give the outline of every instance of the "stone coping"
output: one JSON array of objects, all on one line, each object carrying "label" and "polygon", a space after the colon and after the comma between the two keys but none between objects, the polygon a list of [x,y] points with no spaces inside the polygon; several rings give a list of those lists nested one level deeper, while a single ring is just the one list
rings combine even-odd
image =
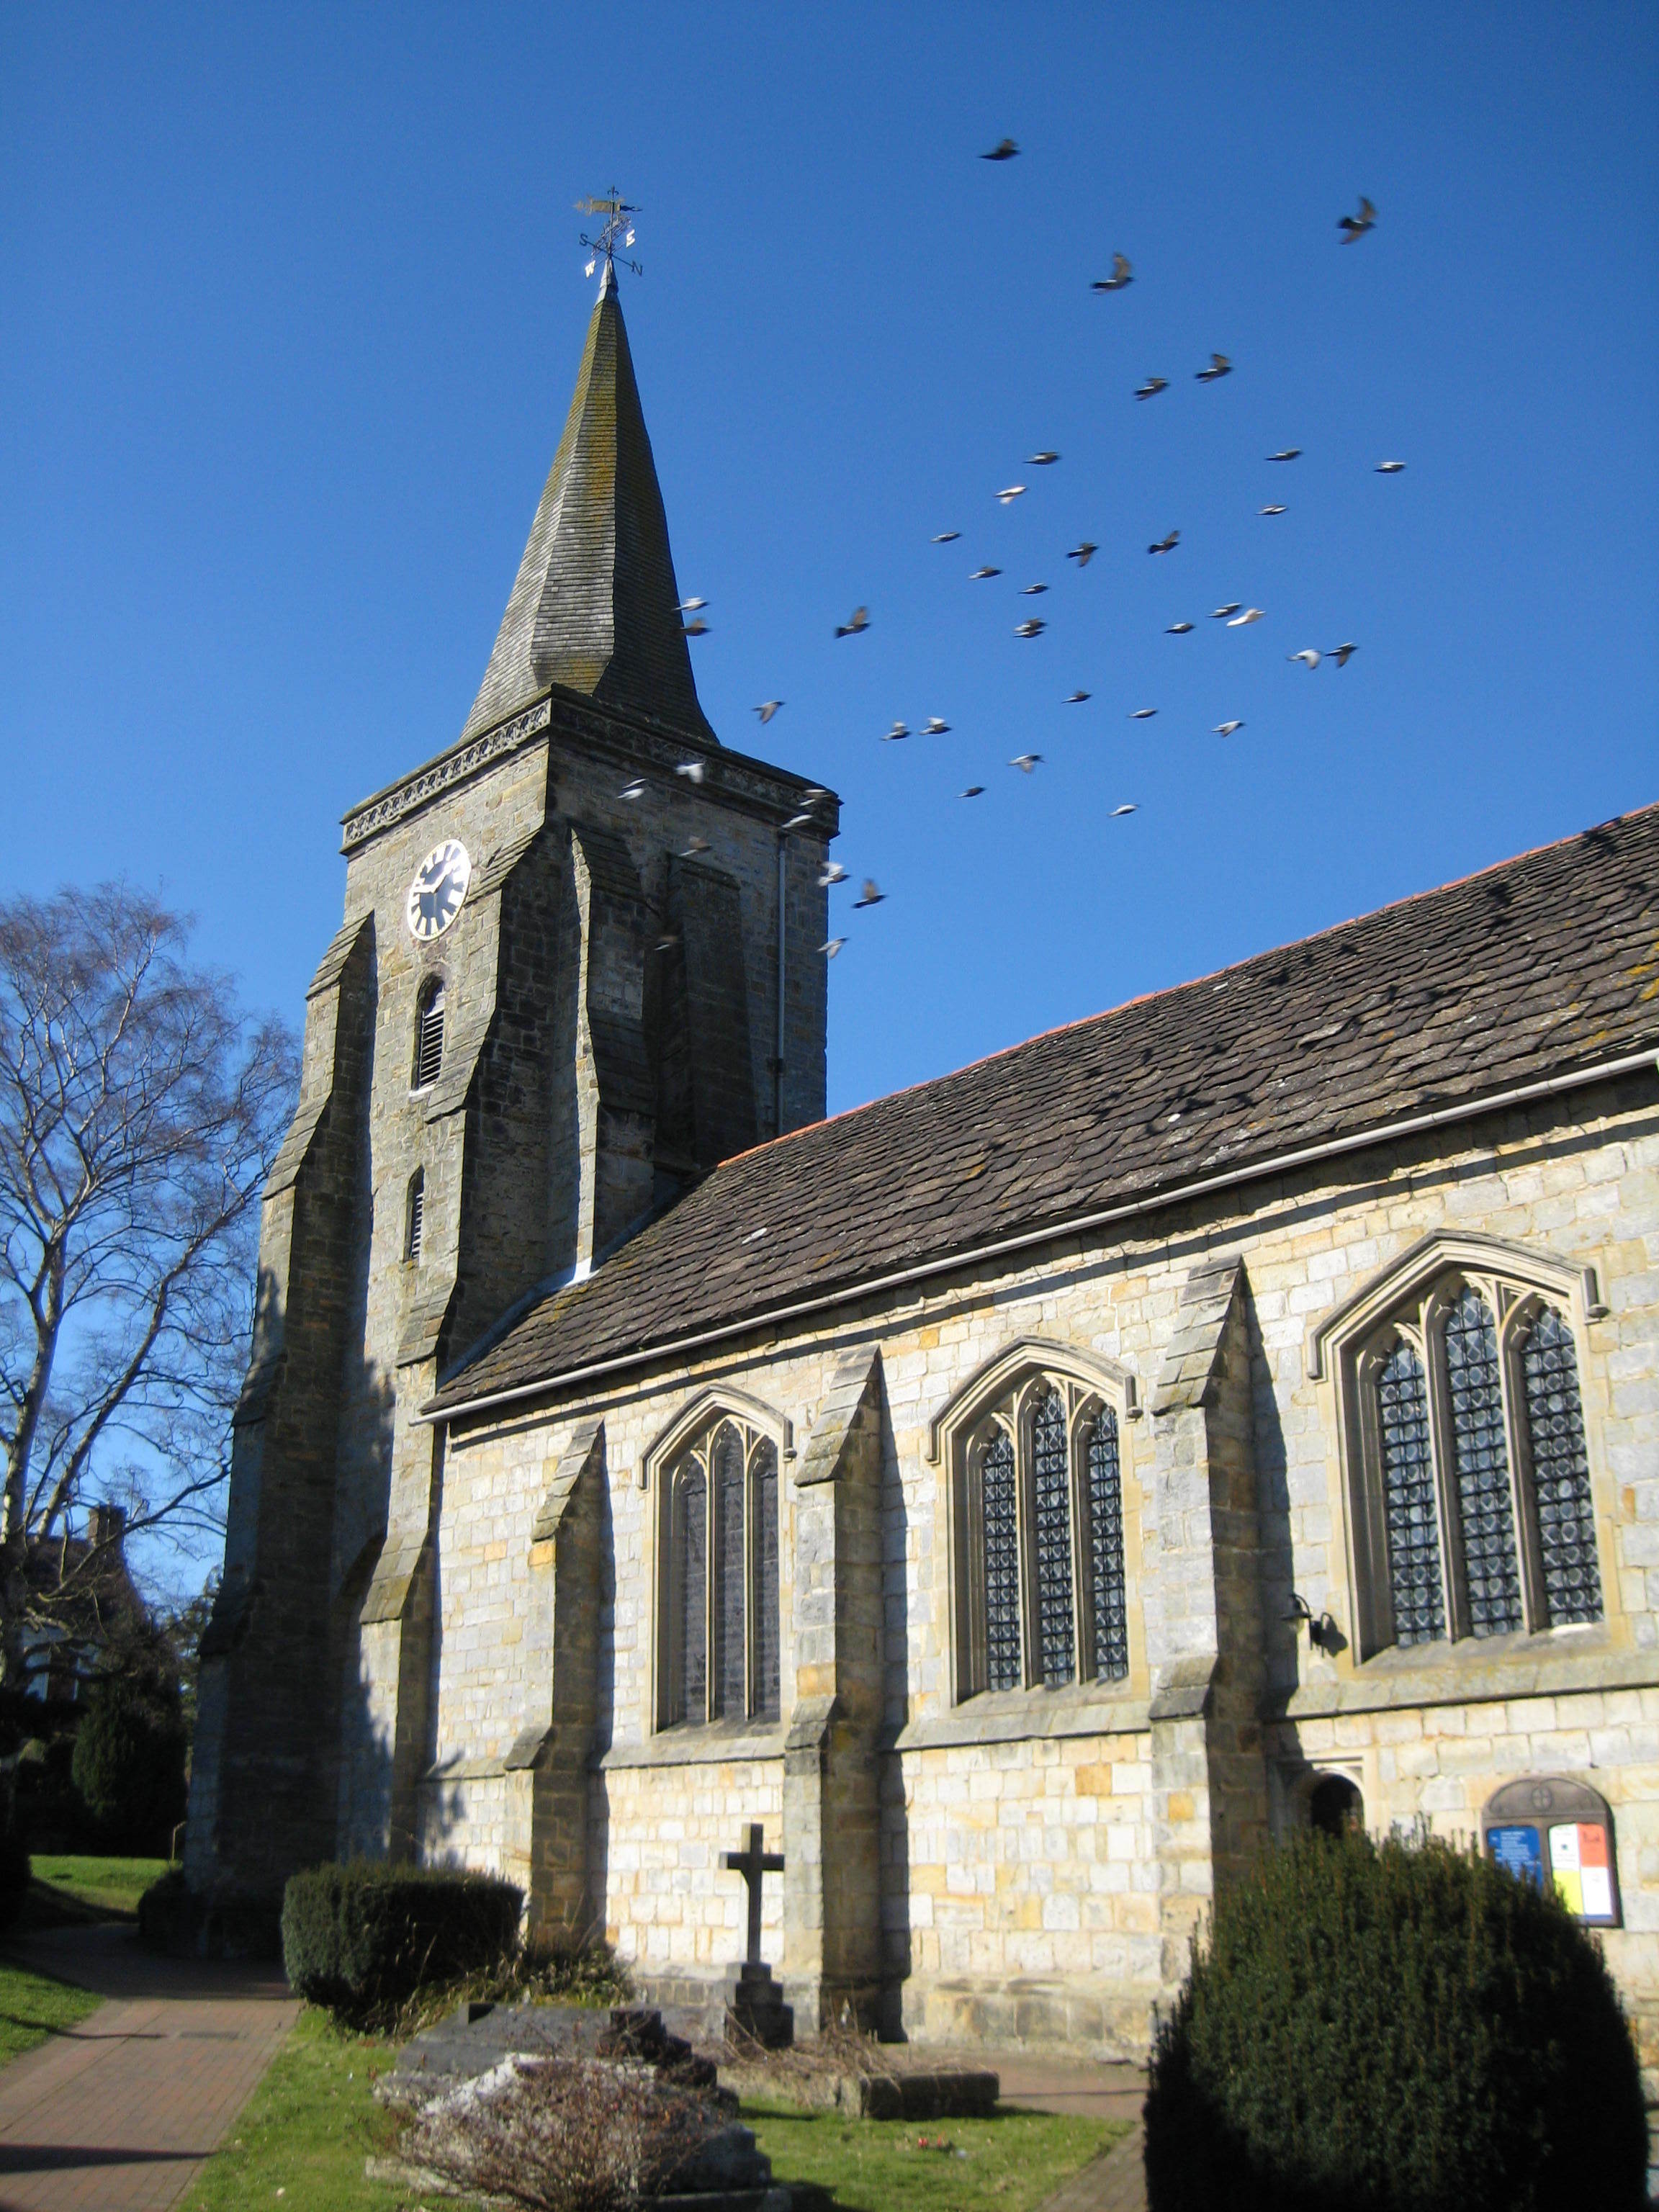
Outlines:
[{"label": "stone coping", "polygon": [[1586,1629],[1583,1644],[1571,1650],[1543,1649],[1547,1638],[1527,1636],[1438,1647],[1442,1654],[1430,1667],[1399,1650],[1378,1656],[1350,1677],[1306,1683],[1288,1697],[1272,1700],[1265,1717],[1274,1721],[1292,1721],[1343,1714],[1503,1702],[1541,1696],[1596,1692],[1659,1686],[1659,1651],[1610,1651],[1604,1631]]}]

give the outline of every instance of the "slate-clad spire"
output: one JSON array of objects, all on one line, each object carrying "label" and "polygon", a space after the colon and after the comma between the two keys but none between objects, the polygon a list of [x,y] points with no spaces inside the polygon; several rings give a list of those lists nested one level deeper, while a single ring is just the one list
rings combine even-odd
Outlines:
[{"label": "slate-clad spire", "polygon": [[682,620],[665,514],[614,279],[608,265],[590,325],[573,400],[489,662],[462,737],[483,732],[553,683],[586,694],[601,703],[643,714],[706,743],[716,742],[697,699]]}]

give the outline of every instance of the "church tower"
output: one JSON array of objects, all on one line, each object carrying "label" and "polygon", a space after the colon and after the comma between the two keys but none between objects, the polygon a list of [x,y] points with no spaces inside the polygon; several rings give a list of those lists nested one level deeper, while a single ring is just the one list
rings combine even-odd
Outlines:
[{"label": "church tower", "polygon": [[408,1854],[427,1743],[441,1458],[421,1413],[444,1375],[546,1286],[586,1275],[724,1158],[824,1113],[826,894],[820,882],[838,804],[804,780],[722,747],[698,702],[663,507],[609,256],[568,412],[482,684],[457,743],[344,817],[345,917],[308,988],[300,1105],[264,1194],[253,1352],[236,1419],[224,1577],[203,1652],[185,1871],[197,1897],[275,1899],[295,1869],[337,1857]]}]

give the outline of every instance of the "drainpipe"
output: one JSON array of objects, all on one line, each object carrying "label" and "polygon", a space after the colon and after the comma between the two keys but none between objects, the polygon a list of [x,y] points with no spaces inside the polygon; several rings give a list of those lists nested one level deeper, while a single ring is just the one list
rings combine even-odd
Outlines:
[{"label": "drainpipe", "polygon": [[781,828],[777,835],[775,1052],[771,1062],[774,1091],[774,1136],[782,1135],[782,1085],[785,1065],[787,905],[786,896],[787,835]]}]

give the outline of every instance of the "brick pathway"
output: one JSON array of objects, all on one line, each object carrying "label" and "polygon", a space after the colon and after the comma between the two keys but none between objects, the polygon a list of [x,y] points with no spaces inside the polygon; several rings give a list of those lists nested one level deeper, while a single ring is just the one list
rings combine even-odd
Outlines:
[{"label": "brick pathway", "polygon": [[299,2013],[275,1966],[161,1960],[140,1949],[130,1927],[114,1924],[46,1932],[7,1948],[16,1961],[94,1990],[108,2000],[86,2020],[0,2070],[0,2212],[166,2212],[180,2199],[259,2079]]}]

